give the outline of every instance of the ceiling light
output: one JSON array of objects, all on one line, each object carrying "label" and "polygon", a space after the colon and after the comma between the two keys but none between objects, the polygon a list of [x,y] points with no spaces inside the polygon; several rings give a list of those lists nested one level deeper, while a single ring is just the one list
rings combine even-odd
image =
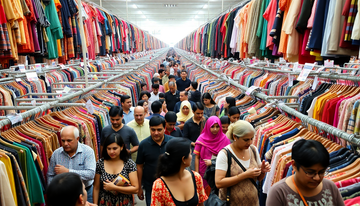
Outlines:
[{"label": "ceiling light", "polygon": [[137,9],[138,7],[134,4],[133,3],[133,8]]},{"label": "ceiling light", "polygon": [[149,21],[149,19],[146,19],[146,21]]},{"label": "ceiling light", "polygon": [[194,21],[194,19],[191,20]]},{"label": "ceiling light", "polygon": [[197,14],[195,17],[196,18],[198,18]]},{"label": "ceiling light", "polygon": [[208,6],[208,4],[205,4],[203,7],[203,9],[206,9]]},{"label": "ceiling light", "polygon": [[146,18],[145,14],[144,16],[143,14],[142,18]]},{"label": "ceiling light", "polygon": [[138,11],[139,14],[143,14],[142,11]]}]

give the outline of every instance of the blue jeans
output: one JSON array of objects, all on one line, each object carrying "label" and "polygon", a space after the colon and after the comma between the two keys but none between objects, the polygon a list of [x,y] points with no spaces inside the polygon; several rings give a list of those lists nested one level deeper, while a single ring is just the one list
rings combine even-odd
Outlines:
[{"label": "blue jeans", "polygon": [[86,190],[87,192],[87,200],[89,203],[93,203],[93,185],[91,185],[91,187]]}]

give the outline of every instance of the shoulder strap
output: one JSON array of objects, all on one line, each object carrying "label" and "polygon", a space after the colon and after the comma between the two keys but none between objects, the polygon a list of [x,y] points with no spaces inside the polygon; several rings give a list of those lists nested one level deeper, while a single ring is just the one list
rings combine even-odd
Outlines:
[{"label": "shoulder strap", "polygon": [[[231,175],[231,163],[232,165],[231,158],[231,152],[226,148],[224,148],[227,154],[228,164],[227,172],[226,177],[230,177]],[[228,187],[227,190],[226,201],[226,205],[229,206],[230,204],[230,197],[231,187]]]}]

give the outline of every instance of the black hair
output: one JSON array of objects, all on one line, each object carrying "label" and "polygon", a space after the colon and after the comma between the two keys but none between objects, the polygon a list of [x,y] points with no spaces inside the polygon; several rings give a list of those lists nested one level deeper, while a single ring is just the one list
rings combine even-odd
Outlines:
[{"label": "black hair", "polygon": [[146,91],[142,91],[139,96],[139,100],[142,100],[142,97],[145,95],[147,95],[149,99],[151,96],[150,92]]},{"label": "black hair", "polygon": [[159,84],[153,84],[152,87],[154,89],[159,89]]},{"label": "black hair", "polygon": [[230,118],[227,116],[222,116],[220,119],[221,124],[230,124]]},{"label": "black hair", "polygon": [[180,137],[178,138],[173,138],[169,141],[166,143],[165,150],[165,154],[161,154],[159,158],[157,167],[156,178],[158,178],[162,176],[170,176],[175,174],[179,172],[182,164],[183,164],[183,159],[182,161],[183,156],[186,160],[189,156],[190,152],[190,143],[187,139]]},{"label": "black hair", "polygon": [[159,116],[154,116],[150,119],[149,124],[150,127],[154,126],[157,126],[161,124],[165,129],[165,119]]},{"label": "black hair", "polygon": [[[161,68],[165,67],[164,64],[160,64],[160,68]],[[160,74],[161,72],[160,71],[161,69],[159,71]]]},{"label": "black hair", "polygon": [[170,111],[166,113],[165,118],[166,122],[176,122],[177,120],[177,116],[175,112],[171,111]]},{"label": "black hair", "polygon": [[126,102],[124,101],[131,98],[130,96],[126,95],[122,95],[121,99],[121,103],[122,103]]},{"label": "black hair", "polygon": [[185,96],[188,96],[188,91],[185,90],[180,92],[183,92]]},{"label": "black hair", "polygon": [[111,117],[116,117],[118,114],[121,118],[123,115],[123,109],[119,106],[113,106],[110,108],[109,115]]},{"label": "black hair", "polygon": [[330,165],[329,158],[330,160],[329,154],[325,147],[319,142],[315,140],[308,140],[302,139],[296,142],[295,142],[293,146],[292,147],[292,158],[295,162],[297,168],[298,170],[301,166],[306,167],[310,167],[316,164],[320,164],[325,168],[326,168]]},{"label": "black hair", "polygon": [[159,113],[160,112],[162,107],[162,103],[159,101],[154,101],[151,105],[151,109],[153,113]]},{"label": "black hair", "polygon": [[187,74],[187,72],[184,68],[181,72],[181,73],[184,72]]},{"label": "black hair", "polygon": [[159,98],[165,98],[165,94],[163,93],[159,93]]},{"label": "black hair", "polygon": [[156,77],[154,77],[153,80],[153,82],[160,81],[160,78]]},{"label": "black hair", "polygon": [[124,161],[125,163],[129,158],[129,156],[127,151],[126,146],[124,142],[122,137],[120,135],[116,133],[112,133],[104,140],[102,153],[102,157],[106,160],[112,159],[111,158],[108,154],[107,150],[107,146],[108,146],[113,143],[114,143],[118,144],[121,148],[122,146],[123,148],[120,153],[120,159]]},{"label": "black hair", "polygon": [[202,99],[202,103],[204,99],[210,99],[210,104],[217,104],[215,102],[212,98],[210,94],[210,93],[207,92],[203,94]]},{"label": "black hair", "polygon": [[156,101],[160,101],[162,105],[165,101],[165,99],[160,99]]},{"label": "black hair", "polygon": [[195,112],[197,109],[202,110],[204,110],[204,108],[203,104],[199,102],[194,102],[196,103],[192,105],[192,109],[194,113],[195,113]]},{"label": "black hair", "polygon": [[191,82],[191,86],[194,87],[192,88],[196,90],[198,86],[198,84],[195,80],[194,82]]},{"label": "black hair", "polygon": [[138,106],[143,106],[146,101],[145,100],[142,100],[138,101]]},{"label": "black hair", "polygon": [[143,86],[147,86],[147,84],[145,83],[141,83],[141,89]]},{"label": "black hair", "polygon": [[175,76],[173,75],[169,75],[169,79],[174,78],[175,80]]},{"label": "black hair", "polygon": [[225,115],[228,115],[229,114],[229,110],[231,107],[235,107],[236,105],[236,99],[232,97],[226,97],[225,99],[228,104],[229,104],[228,108],[225,108]]},{"label": "black hair", "polygon": [[228,115],[232,116],[233,115],[237,114],[241,114],[238,108],[236,107],[231,107],[229,110]]},{"label": "black hair", "polygon": [[83,195],[83,183],[80,176],[75,173],[70,172],[66,173],[63,173],[55,176],[52,180],[48,186],[46,191],[47,197],[47,199],[49,206],[75,206],[78,199],[80,195]]}]

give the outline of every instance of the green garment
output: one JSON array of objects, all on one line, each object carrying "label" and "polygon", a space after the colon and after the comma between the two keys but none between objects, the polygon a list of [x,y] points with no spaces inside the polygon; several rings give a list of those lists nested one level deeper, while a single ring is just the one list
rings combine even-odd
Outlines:
[{"label": "green garment", "polygon": [[59,57],[58,53],[57,40],[58,39],[62,39],[63,37],[62,26],[61,26],[57,12],[54,1],[48,1],[50,2],[45,8],[45,14],[51,25],[50,26],[46,28],[46,33],[48,37],[49,41],[48,43],[47,41],[48,57],[50,59],[54,59]]}]

